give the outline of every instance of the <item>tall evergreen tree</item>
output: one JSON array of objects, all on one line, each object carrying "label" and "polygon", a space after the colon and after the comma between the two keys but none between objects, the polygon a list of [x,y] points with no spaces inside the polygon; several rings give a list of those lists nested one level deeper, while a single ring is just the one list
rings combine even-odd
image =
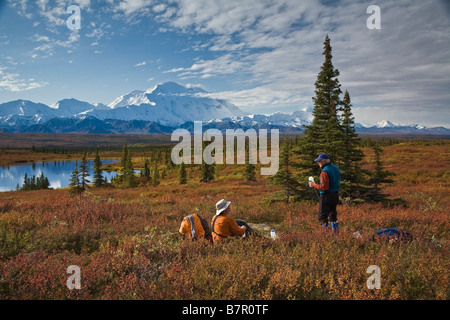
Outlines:
[{"label": "tall evergreen tree", "polygon": [[364,176],[366,175],[366,171],[362,170],[360,162],[364,159],[364,154],[359,147],[361,141],[356,133],[354,119],[351,109],[351,100],[348,91],[346,90],[344,95],[342,111],[342,117],[343,143],[341,153],[340,169],[341,175],[341,191],[344,196],[348,196],[352,198],[360,196],[367,191],[365,184],[366,182]]},{"label": "tall evergreen tree", "polygon": [[98,148],[97,146],[94,162],[94,172],[93,176],[94,180],[94,186],[98,188],[103,186],[102,185],[104,184],[103,172],[101,168],[102,164],[99,154]]},{"label": "tall evergreen tree", "polygon": [[159,173],[157,165],[157,162],[155,162],[154,171],[152,178],[152,184],[153,186],[157,186],[159,183],[158,178],[159,180]]},{"label": "tall evergreen tree", "polygon": [[383,150],[378,144],[373,144],[372,148],[374,152],[375,166],[374,170],[370,172],[370,178],[368,183],[374,187],[366,193],[366,199],[373,201],[379,202],[385,200],[388,195],[386,194],[382,194],[380,187],[381,183],[391,183],[394,181],[388,177],[396,175],[394,174],[396,173],[385,170],[382,162],[381,157]]},{"label": "tall evergreen tree", "polygon": [[85,191],[87,184],[91,181],[87,178],[90,176],[89,171],[88,163],[87,158],[87,152],[85,151],[79,167],[79,173],[81,189]]},{"label": "tall evergreen tree", "polygon": [[282,151],[280,155],[280,166],[278,172],[274,175],[269,178],[270,182],[275,185],[280,185],[284,186],[285,200],[287,204],[290,200],[290,196],[297,194],[299,185],[297,181],[293,176],[291,170],[293,163],[291,159],[291,152],[292,146],[288,138],[286,137],[284,142]]},{"label": "tall evergreen tree", "polygon": [[[214,180],[215,176],[215,163],[209,164],[207,164],[202,158],[202,162],[200,170],[200,181],[203,182],[208,182]],[[206,144],[207,143],[203,142],[202,155],[203,153],[204,148],[205,150]]]},{"label": "tall evergreen tree", "polygon": [[45,177],[43,172],[41,172],[41,174],[36,180],[36,188],[37,190],[44,189],[48,189],[50,185],[49,181],[47,177]]},{"label": "tall evergreen tree", "polygon": [[375,144],[372,148],[374,152],[375,160],[375,168],[371,175],[371,179],[370,181],[373,185],[375,189],[379,189],[380,184],[383,183],[392,183],[393,181],[394,180],[388,178],[396,173],[385,170],[384,171],[384,166],[382,162],[381,157],[383,150],[378,144]]},{"label": "tall evergreen tree", "polygon": [[338,69],[335,69],[332,62],[332,48],[330,43],[330,39],[327,34],[324,43],[324,49],[323,53],[325,60],[317,77],[315,84],[315,95],[312,99],[314,104],[313,114],[314,118],[311,125],[305,126],[304,136],[299,139],[295,152],[300,155],[300,160],[297,167],[300,169],[299,178],[303,183],[300,184],[302,191],[304,197],[315,197],[316,195],[312,189],[308,187],[307,180],[309,176],[314,176],[318,177],[320,173],[320,168],[314,163],[314,159],[321,153],[327,153],[334,163],[339,163],[342,159],[342,152],[344,137],[343,129],[342,129],[338,112],[341,108],[342,102],[340,98],[341,90],[341,86],[338,79],[339,73]]},{"label": "tall evergreen tree", "polygon": [[143,177],[147,180],[151,179],[150,178],[150,163],[148,158],[146,158],[144,164]]},{"label": "tall evergreen tree", "polygon": [[125,141],[122,151],[121,155],[120,164],[121,170],[120,168],[121,174],[114,180],[117,182],[123,187],[128,188],[133,188],[137,186],[137,181],[136,177],[134,173],[134,169],[132,161],[132,154],[128,147]]},{"label": "tall evergreen tree", "polygon": [[127,153],[125,166],[123,176],[123,185],[129,188],[133,188],[137,186],[137,182],[136,177],[134,174],[134,168],[132,162],[132,156],[131,152],[127,149]]},{"label": "tall evergreen tree", "polygon": [[29,180],[27,173],[25,173],[24,178],[24,179],[21,190],[31,190],[30,182],[30,178]]},{"label": "tall evergreen tree", "polygon": [[125,142],[123,147],[122,149],[120,163],[121,168],[125,168],[126,166],[127,159],[128,155],[128,151],[127,142]]},{"label": "tall evergreen tree", "polygon": [[246,144],[246,158],[244,170],[243,175],[246,181],[255,181],[256,179],[256,169],[254,164],[250,163],[250,146],[249,148],[250,141],[249,144]]},{"label": "tall evergreen tree", "polygon": [[81,187],[80,178],[80,174],[78,165],[78,161],[76,161],[75,169],[72,172],[70,180],[70,193],[73,194],[81,194],[83,191]]},{"label": "tall evergreen tree", "polygon": [[181,162],[178,173],[178,183],[181,184],[186,184],[187,182],[187,175],[184,162]]}]

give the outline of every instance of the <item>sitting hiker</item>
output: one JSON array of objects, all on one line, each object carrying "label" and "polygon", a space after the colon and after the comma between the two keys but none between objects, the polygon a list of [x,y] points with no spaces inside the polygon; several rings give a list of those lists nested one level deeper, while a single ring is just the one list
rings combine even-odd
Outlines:
[{"label": "sitting hiker", "polygon": [[239,224],[236,220],[231,217],[231,209],[230,204],[232,203],[222,199],[216,203],[216,213],[212,220],[212,234],[214,242],[223,240],[231,236],[235,236],[242,237],[246,233],[248,225],[242,220],[238,220]]},{"label": "sitting hiker", "polygon": [[193,214],[184,218],[182,222],[180,227],[179,232],[184,235],[189,235],[192,240],[196,240],[200,238],[205,238],[210,241],[212,241],[212,237],[207,221],[197,214]]}]

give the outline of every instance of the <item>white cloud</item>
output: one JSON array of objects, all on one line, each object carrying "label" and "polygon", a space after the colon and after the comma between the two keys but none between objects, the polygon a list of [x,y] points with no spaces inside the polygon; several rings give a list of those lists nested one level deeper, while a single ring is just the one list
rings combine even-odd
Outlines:
[{"label": "white cloud", "polygon": [[323,41],[326,34],[330,35],[333,52],[333,64],[342,73],[339,77],[343,91],[349,90],[355,111],[359,108],[368,112],[367,119],[374,118],[378,121],[383,117],[382,112],[367,111],[369,106],[388,110],[399,119],[408,110],[439,110],[446,114],[450,97],[450,21],[438,2],[410,1],[406,3],[392,0],[380,0],[377,4],[381,9],[381,30],[369,30],[366,26],[368,4],[364,1],[343,0],[329,7],[317,1],[284,0],[280,1],[248,0],[244,1],[230,0],[174,0],[177,10],[170,19],[161,19],[174,30],[186,33],[201,33],[212,35],[204,42],[195,44],[190,50],[208,50],[215,53],[213,58],[194,61],[190,67],[175,66],[167,72],[178,73],[179,79],[196,78],[200,79],[231,75],[235,91],[216,92],[216,96],[227,97],[236,105],[250,108],[265,107],[313,105],[311,98],[314,94],[314,83],[323,61]]},{"label": "white cloud", "polygon": [[37,58],[45,58],[53,56],[58,48],[68,48],[70,53],[77,43],[80,38],[80,34],[79,34],[78,30],[71,30],[68,36],[67,40],[59,40],[45,36],[40,35],[36,34],[32,37],[32,41],[37,42],[45,42],[32,49],[32,50],[26,54],[30,56],[34,59]]},{"label": "white cloud", "polygon": [[90,8],[91,3],[90,0],[74,0],[75,3],[79,5],[81,9],[86,9]]},{"label": "white cloud", "polygon": [[30,13],[26,11],[28,11],[27,2],[29,0],[8,0],[10,6],[17,9],[17,12],[21,15],[26,17],[29,19],[30,19],[34,16]]},{"label": "white cloud", "polygon": [[159,13],[160,12],[164,12],[162,11],[166,10],[167,6],[164,4],[159,4],[154,6],[153,6],[152,10],[155,12]]},{"label": "white cloud", "polygon": [[146,8],[147,7],[154,1],[150,0],[124,0],[119,3],[117,8],[118,10],[123,12],[127,15],[130,15],[135,13]]},{"label": "white cloud", "polygon": [[172,25],[172,26],[184,30],[191,28],[198,32],[207,33],[212,32],[216,34],[231,34],[250,29],[257,29],[264,32],[272,32],[280,30],[284,31],[297,21],[301,19],[308,22],[313,22],[317,17],[320,12],[321,7],[316,1],[306,0],[300,2],[297,0],[282,0],[278,1],[256,0],[217,0],[213,1],[205,0],[173,0],[177,7],[176,13],[166,21]]},{"label": "white cloud", "polygon": [[25,79],[21,78],[20,74],[7,72],[7,68],[0,68],[0,88],[12,92],[19,92],[33,89],[42,87],[48,84],[45,82],[36,82],[35,79],[29,78],[31,79]]},{"label": "white cloud", "polygon": [[134,66],[134,67],[145,66],[147,62],[145,61],[138,63],[135,65]]},{"label": "white cloud", "polygon": [[33,39],[31,40],[38,42],[42,41],[49,42],[50,40],[51,39],[47,36],[39,35],[40,34],[35,34]]},{"label": "white cloud", "polygon": [[[66,25],[66,21],[69,16],[66,9],[71,5],[77,5],[83,10],[90,11],[91,0],[21,0],[17,1],[13,0],[9,0],[10,6],[16,8],[18,13],[30,19],[40,17],[43,19],[47,26],[49,31],[55,32],[55,28],[64,26]],[[38,26],[41,22],[35,21],[33,25]]]},{"label": "white cloud", "polygon": [[216,59],[209,60],[205,60],[201,59],[194,63],[191,67],[185,68],[176,68],[166,71],[166,73],[179,73],[180,78],[185,79],[199,77],[203,79],[209,78],[213,76],[230,74],[234,74],[246,69],[244,61],[239,61],[234,55],[230,54],[226,54],[221,56]]}]

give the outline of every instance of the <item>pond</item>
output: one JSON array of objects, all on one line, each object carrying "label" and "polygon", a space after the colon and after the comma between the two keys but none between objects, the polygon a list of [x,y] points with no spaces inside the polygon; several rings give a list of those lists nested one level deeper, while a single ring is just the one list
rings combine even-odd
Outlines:
[{"label": "pond", "polygon": [[[50,188],[64,188],[69,186],[72,172],[75,168],[76,162],[75,160],[63,160],[61,161],[55,161],[41,162],[4,166],[0,166],[0,192],[16,190],[18,183],[21,188],[24,179],[25,173],[31,178],[34,174],[37,178],[42,172],[46,178],[47,177],[50,183]],[[88,161],[89,172],[90,176],[88,178],[92,184],[94,170],[92,167],[94,164],[92,159]],[[108,172],[103,170],[103,176],[107,178],[108,182],[118,174],[114,171]],[[102,164],[107,164],[119,161],[117,160],[102,160]],[[80,165],[80,161],[78,161],[78,165]]]}]

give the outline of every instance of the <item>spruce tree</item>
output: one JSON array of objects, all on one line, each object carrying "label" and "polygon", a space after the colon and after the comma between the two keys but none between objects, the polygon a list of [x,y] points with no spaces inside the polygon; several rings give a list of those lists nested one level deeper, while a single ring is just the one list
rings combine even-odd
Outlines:
[{"label": "spruce tree", "polygon": [[128,151],[127,142],[125,142],[123,147],[122,150],[121,156],[120,163],[121,168],[125,168],[126,166],[127,159],[128,155]]},{"label": "spruce tree", "polygon": [[27,173],[25,173],[24,178],[24,179],[21,190],[30,190],[30,179],[28,177]]},{"label": "spruce tree", "polygon": [[157,186],[159,183],[158,179],[160,178],[159,175],[158,166],[157,168],[157,163],[155,163],[154,172],[152,178],[152,184],[153,186]]},{"label": "spruce tree", "polygon": [[87,152],[85,151],[82,159],[79,168],[80,186],[82,190],[85,190],[87,185],[90,181],[88,178],[90,176],[89,171],[88,162],[86,156],[87,158]]},{"label": "spruce tree", "polygon": [[184,162],[181,162],[178,173],[178,183],[181,184],[186,184],[187,182],[187,176]]},{"label": "spruce tree", "polygon": [[42,171],[40,176],[36,178],[36,185],[34,186],[33,187],[34,190],[48,189],[50,185],[49,181],[47,177],[45,177],[43,172]]},{"label": "spruce tree", "polygon": [[128,149],[127,152],[126,160],[123,177],[123,184],[126,186],[124,187],[133,188],[137,186],[136,176],[134,174],[134,168],[132,162],[132,155],[131,153]]},{"label": "spruce tree", "polygon": [[284,142],[282,151],[280,155],[280,166],[278,172],[274,175],[269,178],[270,182],[275,185],[282,185],[284,188],[285,200],[287,204],[290,200],[290,196],[297,194],[299,185],[297,181],[293,176],[291,170],[293,163],[291,159],[291,152],[292,146],[288,138],[286,137]]},{"label": "spruce tree", "polygon": [[36,188],[36,177],[34,174],[31,179],[31,181],[30,185],[31,189],[29,190],[35,190]]},{"label": "spruce tree", "polygon": [[94,172],[93,176],[94,180],[94,186],[97,188],[102,187],[102,186],[104,183],[103,172],[101,168],[102,164],[99,154],[98,149],[98,147],[97,146],[94,162]]},{"label": "spruce tree", "polygon": [[368,191],[366,195],[367,199],[378,202],[385,200],[388,194],[382,194],[381,192],[380,185],[383,183],[391,183],[394,181],[388,177],[396,175],[394,174],[396,173],[384,170],[384,166],[382,162],[381,157],[383,150],[377,143],[372,146],[373,152],[374,150],[375,166],[374,171],[370,172],[370,178],[368,183],[374,187]]},{"label": "spruce tree", "polygon": [[384,171],[384,166],[382,162],[381,157],[383,150],[378,144],[375,144],[372,148],[374,152],[375,158],[375,168],[371,175],[371,178],[370,183],[373,184],[374,188],[378,190],[381,183],[391,183],[394,181],[391,179],[388,178],[396,173],[385,170]]},{"label": "spruce tree", "polygon": [[249,144],[246,144],[246,161],[244,170],[243,175],[246,181],[255,181],[256,179],[256,170],[255,165],[250,163],[250,157]]},{"label": "spruce tree", "polygon": [[341,176],[341,194],[348,197],[353,198],[363,195],[368,190],[365,186],[366,181],[364,177],[366,173],[361,167],[360,162],[364,159],[364,154],[359,147],[361,141],[356,133],[354,119],[351,109],[351,100],[348,91],[346,90],[344,95],[342,113],[343,145],[341,152],[340,170]]},{"label": "spruce tree", "polygon": [[78,166],[78,161],[76,161],[75,169],[72,172],[70,180],[70,193],[73,194],[81,194],[83,190],[81,188],[80,178],[80,174]]},{"label": "spruce tree", "polygon": [[[214,180],[215,176],[215,163],[209,164],[207,164],[202,158],[202,162],[200,170],[200,182],[208,182]],[[206,145],[206,144],[207,143],[203,142],[202,155]]]},{"label": "spruce tree", "polygon": [[116,181],[120,183],[122,187],[129,188],[133,188],[137,186],[137,182],[136,177],[134,174],[134,168],[132,162],[132,154],[128,147],[126,141],[122,149],[120,164],[121,168],[120,170],[122,174],[117,176]]},{"label": "spruce tree", "polygon": [[324,43],[324,49],[323,53],[325,60],[317,77],[315,84],[315,95],[312,99],[314,104],[313,114],[314,118],[311,125],[305,126],[304,135],[298,141],[299,146],[295,148],[295,152],[299,155],[300,160],[298,164],[300,184],[303,197],[308,198],[312,198],[316,197],[316,193],[309,187],[307,182],[309,176],[313,176],[318,177],[321,170],[314,160],[320,153],[327,153],[333,162],[338,163],[342,160],[342,152],[344,137],[343,130],[340,123],[339,112],[341,108],[342,102],[340,98],[341,90],[341,86],[338,79],[339,73],[338,69],[335,69],[332,62],[332,48],[330,43],[330,39],[327,34]]},{"label": "spruce tree", "polygon": [[142,173],[143,179],[144,177],[147,181],[148,180],[150,179],[150,175],[149,160],[150,159],[146,158],[144,164],[144,169]]}]

